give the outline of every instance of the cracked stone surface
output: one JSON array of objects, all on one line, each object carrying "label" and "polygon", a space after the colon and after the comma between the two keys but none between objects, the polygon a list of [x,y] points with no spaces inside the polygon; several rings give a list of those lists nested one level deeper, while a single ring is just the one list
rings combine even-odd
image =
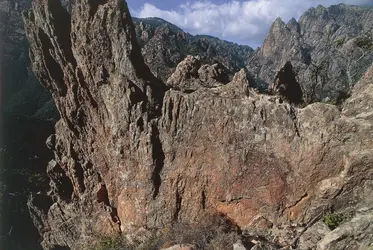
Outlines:
[{"label": "cracked stone surface", "polygon": [[[305,100],[309,102],[320,101],[336,102],[340,99],[344,99],[372,63],[373,58],[372,35],[373,25],[371,21],[373,17],[373,9],[369,7],[350,6],[343,4],[337,4],[327,8],[320,5],[315,8],[310,8],[298,20],[292,19],[287,23],[278,18],[274,21],[261,47],[257,49],[247,62],[247,69],[263,82],[257,81],[265,88],[271,85],[277,72],[284,66],[286,62],[290,60],[297,73],[297,80],[302,86]],[[310,93],[315,92],[315,97]],[[310,91],[315,87],[315,91]]]},{"label": "cracked stone surface", "polygon": [[[51,192],[47,195],[35,195],[29,204],[39,231],[43,238],[42,246],[47,250],[65,246],[75,250],[92,239],[93,235],[119,232],[128,233],[141,228],[162,228],[174,222],[199,223],[206,214],[222,214],[243,229],[267,226],[272,227],[285,222],[306,223],[330,207],[340,208],[370,202],[373,176],[372,132],[373,118],[371,111],[373,104],[372,67],[355,88],[341,110],[332,105],[315,103],[303,108],[296,108],[274,96],[261,95],[249,88],[250,80],[243,69],[228,83],[198,88],[191,93],[167,88],[165,84],[154,76],[144,62],[131,17],[125,2],[113,0],[98,1],[80,0],[71,5],[71,15],[56,0],[41,0],[32,2],[32,9],[24,16],[34,72],[44,86],[51,92],[61,116],[56,125],[56,134],[48,143],[56,156],[48,168],[51,181]],[[112,219],[110,209],[97,202],[97,194],[104,183],[106,187],[110,208],[116,210],[120,225]],[[258,223],[258,217],[267,223]],[[181,86],[186,78],[180,78]]]}]

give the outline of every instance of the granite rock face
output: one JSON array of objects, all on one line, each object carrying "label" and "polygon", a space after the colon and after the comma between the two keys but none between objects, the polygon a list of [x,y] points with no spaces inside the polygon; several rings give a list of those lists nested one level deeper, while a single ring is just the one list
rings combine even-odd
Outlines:
[{"label": "granite rock face", "polygon": [[356,214],[350,221],[343,224],[334,230],[326,234],[323,239],[318,242],[317,247],[318,250],[327,250],[350,249],[355,249],[359,250],[368,249],[372,248],[373,244],[373,209],[368,207],[364,207],[366,208],[359,209]]},{"label": "granite rock face", "polygon": [[[2,85],[1,98],[0,142],[0,156],[4,167],[1,171],[0,186],[5,188],[0,191],[7,203],[2,205],[0,218],[1,222],[1,232],[12,232],[11,236],[0,237],[0,248],[8,249],[30,247],[38,244],[35,234],[32,230],[33,226],[28,215],[26,203],[29,192],[41,192],[41,186],[45,186],[45,179],[47,175],[45,167],[50,159],[50,153],[44,143],[46,136],[54,131],[54,124],[60,117],[50,93],[40,84],[32,71],[28,55],[29,45],[25,33],[22,12],[30,9],[32,1],[20,0],[0,0],[0,80]],[[48,166],[48,174],[52,180],[51,187],[64,199],[71,194],[71,186],[69,186],[69,179],[58,164],[51,162]],[[218,50],[218,54],[222,45],[227,53],[231,53],[230,46],[234,44],[206,37],[203,44],[208,47],[214,43],[220,46]],[[205,47],[201,48],[199,43],[194,43],[187,52],[183,52],[182,57],[189,53],[201,53]],[[62,5],[71,13],[72,7],[69,0],[61,0]],[[215,67],[205,69],[206,74],[215,73]],[[198,41],[185,33],[188,38],[187,42]],[[171,25],[160,19],[160,25],[166,26]],[[249,52],[253,51],[247,46],[236,46],[243,48]],[[135,19],[136,25],[140,25],[141,19]],[[169,67],[173,68],[180,61],[176,61]],[[25,140],[19,139],[20,135],[27,136]],[[34,181],[36,185],[28,183],[30,180]],[[240,49],[236,54],[244,54]],[[224,53],[222,57],[232,57]],[[205,54],[204,60],[209,60]],[[146,30],[154,28],[148,26]],[[154,64],[159,62],[154,59]],[[143,22],[149,23],[149,19]],[[37,180],[35,176],[43,180]],[[240,65],[243,65],[243,58]],[[160,34],[157,30],[156,34]],[[164,63],[162,67],[166,67]]]},{"label": "granite rock face", "polygon": [[0,80],[2,84],[2,90],[1,97],[2,109],[12,114],[33,116],[51,97],[49,93],[43,90],[42,86],[38,83],[29,66],[30,62],[28,56],[28,45],[23,26],[22,11],[30,8],[32,2],[19,0],[20,1],[0,0],[0,7],[0,67],[1,71]]},{"label": "granite rock face", "polygon": [[[0,73],[1,71],[0,79],[2,86],[1,99],[2,111],[14,115],[26,117],[30,117],[42,120],[51,119],[55,120],[58,119],[58,113],[52,100],[50,93],[41,86],[34,75],[30,66],[30,61],[28,55],[29,45],[25,34],[22,16],[22,12],[30,9],[31,5],[31,1],[27,0],[0,0]],[[70,0],[62,0],[63,7],[69,8],[70,4]]]},{"label": "granite rock face", "polygon": [[[56,133],[48,142],[56,157],[48,168],[52,188],[49,194],[36,196],[29,203],[34,219],[43,238],[42,246],[46,249],[61,247],[78,249],[95,235],[118,232],[129,233],[141,228],[162,228],[175,222],[198,223],[208,214],[221,214],[242,229],[273,227],[287,222],[306,223],[332,207],[337,209],[371,202],[373,172],[372,135],[373,116],[370,111],[373,104],[372,67],[355,88],[341,111],[333,105],[315,103],[302,109],[280,101],[278,97],[258,94],[249,87],[250,81],[243,70],[237,73],[230,82],[206,88],[197,88],[192,92],[170,89],[153,75],[144,62],[128,8],[124,2],[113,0],[94,1],[82,0],[74,2],[70,15],[56,0],[41,0],[32,2],[32,10],[25,15],[26,34],[30,42],[30,55],[34,71],[43,85],[51,92],[61,116],[56,125]],[[170,78],[182,85],[192,79],[180,74]],[[102,193],[102,183],[109,201],[101,203],[97,201],[98,193]]]},{"label": "granite rock face", "polygon": [[[32,1],[24,0],[0,0],[1,21],[0,26],[0,63],[2,75],[0,76],[3,83],[2,100],[4,110],[9,113],[41,119],[58,119],[58,112],[49,92],[44,89],[37,80],[32,72],[28,55],[29,46],[25,34],[22,18],[22,12],[30,9]],[[166,82],[180,62],[188,55],[199,55],[203,63],[221,63],[229,71],[231,76],[245,66],[245,62],[254,50],[248,46],[240,45],[207,36],[193,36],[183,31],[179,28],[161,19],[155,18],[133,18],[137,39],[140,45],[147,64],[154,74]],[[71,0],[60,0],[63,6],[71,13]]]},{"label": "granite rock face", "polygon": [[229,75],[228,70],[219,64],[208,65],[208,64],[203,65],[199,56],[196,57],[192,56],[187,56],[183,61],[179,63],[175,71],[169,78],[167,81],[167,85],[175,89],[187,91],[193,91],[199,88],[203,87],[207,88],[216,87],[227,83],[233,78]]},{"label": "granite rock face", "polygon": [[[366,70],[373,61],[371,28],[372,9],[342,5],[325,8],[320,6],[307,11],[298,22],[294,19],[285,25],[279,18],[275,21],[262,47],[255,51],[248,46],[239,45],[207,36],[192,36],[174,25],[158,18],[148,18],[144,19],[134,18],[135,30],[146,63],[154,74],[164,82],[171,76],[178,64],[185,59],[187,55],[199,56],[203,64],[211,64],[220,63],[232,75],[245,67],[257,79],[251,84],[264,91],[274,82],[276,74],[284,66],[287,61],[291,62],[297,74],[297,81],[301,84],[304,100],[309,103],[321,100],[339,103],[349,95],[351,88]],[[23,0],[1,0],[0,9],[3,19],[0,29],[4,41],[1,41],[3,75],[1,76],[5,87],[3,100],[5,109],[9,112],[45,119],[58,119],[58,113],[50,96],[37,81],[32,73],[27,56],[28,45],[24,35],[24,30],[21,18],[21,12],[29,9],[32,2]],[[70,0],[63,0],[62,3],[67,10],[71,11],[71,5]]]},{"label": "granite rock face", "polygon": [[305,12],[298,21],[292,19],[286,25],[279,17],[273,24],[262,46],[257,50],[247,63],[248,70],[261,80],[263,85],[267,86],[271,84],[277,72],[284,66],[286,62],[290,60],[297,73],[297,80],[302,86],[306,101],[310,103],[324,99],[336,102],[340,99],[344,99],[349,94],[352,87],[360,78],[372,63],[373,59],[373,39],[372,28],[373,8],[352,6],[341,4],[326,8],[320,5],[316,8],[312,8]]},{"label": "granite rock face", "polygon": [[148,18],[142,19],[134,18],[136,32],[142,51],[146,63],[154,74],[159,78],[166,82],[174,71],[177,65],[189,55],[198,56],[203,64],[212,64],[219,63],[232,74],[237,73],[240,69],[245,67],[245,63],[253,53],[253,49],[248,46],[240,45],[222,40],[214,37],[201,35],[193,36],[170,23],[158,18]]}]

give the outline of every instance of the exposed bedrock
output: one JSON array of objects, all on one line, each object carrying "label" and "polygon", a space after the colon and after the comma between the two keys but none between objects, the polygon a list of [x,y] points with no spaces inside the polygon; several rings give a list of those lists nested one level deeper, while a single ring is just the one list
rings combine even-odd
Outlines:
[{"label": "exposed bedrock", "polygon": [[[55,158],[47,168],[51,181],[51,190],[48,196],[36,196],[29,202],[34,219],[43,238],[43,248],[67,247],[77,249],[97,234],[120,232],[131,232],[139,228],[162,228],[174,222],[198,223],[206,214],[223,214],[243,229],[261,227],[263,220],[271,222],[264,225],[277,225],[289,221],[306,223],[330,207],[354,206],[368,201],[373,183],[372,124],[373,88],[371,75],[367,74],[356,87],[341,111],[336,106],[315,103],[302,109],[296,108],[274,96],[261,95],[249,89],[249,81],[244,70],[237,73],[229,83],[221,80],[217,66],[205,66],[194,83],[201,82],[202,87],[193,87],[193,91],[168,90],[165,84],[153,76],[143,60],[128,9],[124,1],[110,0],[103,1],[77,0],[72,6],[71,16],[56,0],[41,0],[32,2],[32,10],[24,16],[27,35],[31,45],[30,55],[35,73],[44,86],[51,92],[62,118],[56,125],[56,134],[49,139],[48,145],[54,152]],[[193,86],[191,77],[180,74],[180,86]],[[98,193],[104,194],[105,202],[98,202]],[[173,87],[178,81],[175,73],[172,77]]]}]

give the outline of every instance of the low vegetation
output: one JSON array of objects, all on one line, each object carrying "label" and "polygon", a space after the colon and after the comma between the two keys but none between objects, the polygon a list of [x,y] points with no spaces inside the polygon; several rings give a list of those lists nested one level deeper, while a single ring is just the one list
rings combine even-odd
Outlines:
[{"label": "low vegetation", "polygon": [[101,236],[98,241],[94,243],[90,246],[86,246],[83,250],[123,250],[121,249],[130,250],[135,249],[122,237],[118,235],[114,236]]},{"label": "low vegetation", "polygon": [[368,36],[360,36],[362,37],[358,37],[355,41],[355,45],[360,48],[365,49],[373,49],[373,42],[372,38],[371,38]]},{"label": "low vegetation", "polygon": [[345,43],[345,38],[343,38],[335,40],[332,44],[336,47],[338,47],[338,48],[343,46]]},{"label": "low vegetation", "polygon": [[349,213],[345,212],[347,213],[331,213],[327,214],[324,218],[324,223],[332,230],[333,230],[338,227],[345,222],[349,221],[353,217],[353,213]]},{"label": "low vegetation", "polygon": [[180,244],[190,244],[195,246],[199,249],[210,250],[220,250],[231,249],[233,245],[237,240],[242,239],[241,233],[238,229],[222,216],[216,216],[210,217],[203,222],[196,225],[191,225],[179,223],[162,229],[157,232],[153,232],[151,236],[148,237],[140,242],[131,243],[126,239],[121,236],[110,236],[100,237],[98,241],[90,246],[85,247],[85,250],[155,250],[169,247]]}]

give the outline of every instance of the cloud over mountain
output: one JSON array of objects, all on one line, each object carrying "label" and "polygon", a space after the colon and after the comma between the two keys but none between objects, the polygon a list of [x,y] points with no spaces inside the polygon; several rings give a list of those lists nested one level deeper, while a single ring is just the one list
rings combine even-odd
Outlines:
[{"label": "cloud over mountain", "polygon": [[281,17],[285,22],[289,20],[293,17],[297,19],[309,8],[321,4],[327,7],[333,4],[343,3],[357,5],[373,5],[372,0],[285,0],[281,1],[275,0],[254,0],[250,1],[231,1],[221,4],[216,4],[210,1],[205,1],[189,2],[180,5],[177,10],[162,10],[153,5],[148,3],[144,4],[140,10],[134,11],[133,15],[143,18],[146,17],[160,17],[176,25],[193,34],[206,34],[216,36],[220,38],[244,44],[248,44],[254,47],[258,46],[262,43],[269,28],[272,23],[277,17]]}]

